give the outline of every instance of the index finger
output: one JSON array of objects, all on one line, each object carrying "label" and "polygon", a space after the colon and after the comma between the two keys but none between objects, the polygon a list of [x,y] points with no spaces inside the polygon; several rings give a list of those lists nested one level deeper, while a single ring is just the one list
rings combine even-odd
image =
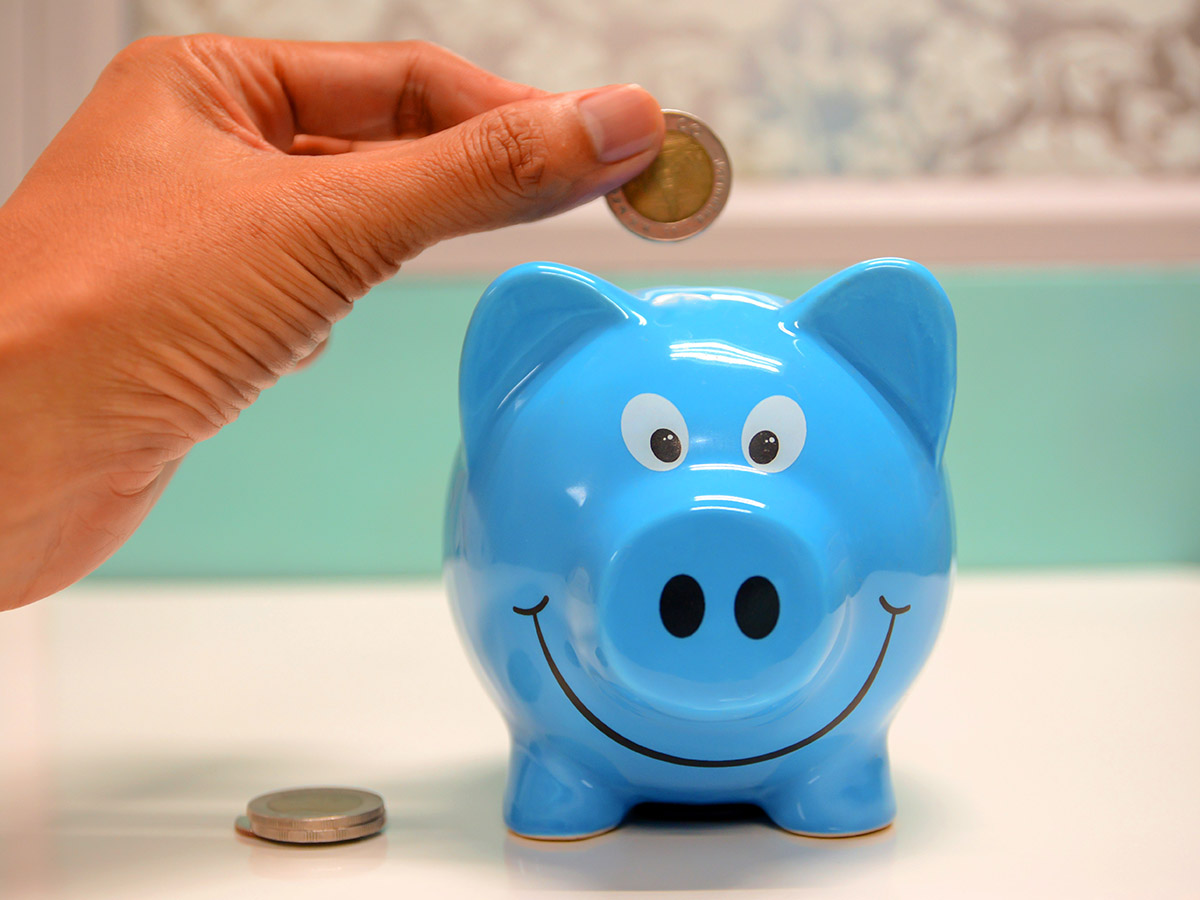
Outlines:
[{"label": "index finger", "polygon": [[367,43],[292,42],[203,35],[187,38],[192,53],[220,78],[267,140],[286,151],[296,133],[355,140],[373,140],[419,137],[453,126],[497,106],[546,94],[541,90],[509,81],[476,66],[440,46],[418,41]]}]

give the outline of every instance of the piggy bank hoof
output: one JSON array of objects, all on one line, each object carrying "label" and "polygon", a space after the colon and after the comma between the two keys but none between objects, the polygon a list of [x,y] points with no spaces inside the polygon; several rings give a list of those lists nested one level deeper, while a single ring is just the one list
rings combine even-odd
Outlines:
[{"label": "piggy bank hoof", "polygon": [[890,827],[892,823],[890,821],[881,825],[858,831],[824,833],[783,829],[790,834],[800,837],[836,840],[860,837],[880,832]]},{"label": "piggy bank hoof", "polygon": [[596,836],[615,829],[624,819],[630,804],[598,785],[573,761],[544,747],[514,747],[511,759],[505,809],[505,822],[510,831],[521,837],[551,841],[572,841]]},{"label": "piggy bank hoof", "polygon": [[881,749],[864,760],[819,772],[817,777],[783,788],[762,802],[763,810],[779,828],[801,836],[831,838],[865,835],[888,827],[895,818],[895,803],[886,751]]}]

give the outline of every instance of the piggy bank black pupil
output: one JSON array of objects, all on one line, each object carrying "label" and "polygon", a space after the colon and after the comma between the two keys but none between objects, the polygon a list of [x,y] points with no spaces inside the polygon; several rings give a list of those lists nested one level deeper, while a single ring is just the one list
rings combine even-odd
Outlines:
[{"label": "piggy bank black pupil", "polygon": [[756,463],[762,465],[768,464],[775,459],[779,451],[779,441],[775,433],[768,430],[761,430],[751,438],[748,449],[751,460]]},{"label": "piggy bank black pupil", "polygon": [[650,438],[650,445],[651,451],[657,459],[664,463],[672,463],[679,459],[682,451],[681,443],[677,435],[668,428],[659,428],[653,432]]}]

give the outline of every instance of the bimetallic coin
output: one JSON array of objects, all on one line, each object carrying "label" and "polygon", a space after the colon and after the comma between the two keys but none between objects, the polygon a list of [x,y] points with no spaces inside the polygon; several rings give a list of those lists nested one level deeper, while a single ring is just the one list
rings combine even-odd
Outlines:
[{"label": "bimetallic coin", "polygon": [[271,840],[293,843],[325,843],[355,839],[377,833],[387,821],[383,799],[375,793],[351,788],[317,787],[292,789],[274,792],[256,797],[248,804],[246,814],[235,822],[235,829]]},{"label": "bimetallic coin", "polygon": [[689,114],[675,110],[663,110],[666,132],[660,153],[643,173],[606,196],[607,202],[619,221],[628,229],[639,236],[655,241],[676,241],[692,236],[712,223],[728,199],[732,176],[730,163],[723,145],[708,126]]}]

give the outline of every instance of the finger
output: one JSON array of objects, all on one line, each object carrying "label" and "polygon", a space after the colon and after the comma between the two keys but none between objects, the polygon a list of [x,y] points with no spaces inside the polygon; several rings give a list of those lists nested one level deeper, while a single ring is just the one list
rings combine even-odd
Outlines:
[{"label": "finger", "polygon": [[384,256],[395,264],[442,239],[551,215],[604,193],[634,177],[648,165],[660,148],[665,124],[657,101],[637,85],[616,85],[596,91],[570,93],[521,101],[493,109],[457,126],[381,153],[344,155],[328,161],[337,165],[341,190],[334,195],[347,197],[336,214],[347,234],[377,236]]},{"label": "finger", "polygon": [[378,43],[329,43],[239,39],[205,35],[179,39],[190,44],[186,48],[210,68],[245,109],[266,140],[285,150],[297,133],[357,140],[373,140],[420,136],[450,127],[499,105],[545,94],[537,89],[507,81],[472,64],[441,47],[419,41]]}]

